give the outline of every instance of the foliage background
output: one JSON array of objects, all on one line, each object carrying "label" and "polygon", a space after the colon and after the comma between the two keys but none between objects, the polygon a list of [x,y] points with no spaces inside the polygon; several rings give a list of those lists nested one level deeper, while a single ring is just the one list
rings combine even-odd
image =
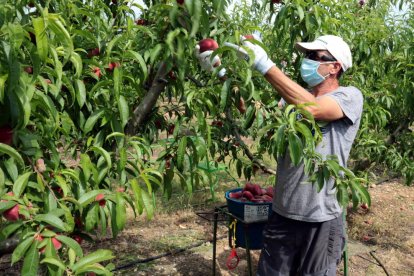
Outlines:
[{"label": "foliage background", "polygon": [[[23,274],[35,276],[40,264],[52,275],[91,272],[109,274],[112,267],[105,262],[114,257],[109,251],[103,250],[84,256],[74,237],[92,238],[110,231],[115,236],[125,227],[127,206],[135,212],[152,217],[156,196],[171,197],[173,190],[185,191],[190,194],[199,187],[207,187],[214,201],[215,174],[225,166],[236,168],[238,176],[248,179],[259,170],[272,174],[275,168],[269,168],[263,160],[288,152],[296,162],[304,161],[309,171],[315,171],[314,180],[321,186],[331,175],[338,179],[338,197],[344,205],[351,197],[354,205],[370,200],[364,189],[364,180],[384,174],[402,174],[410,185],[414,179],[413,148],[413,33],[414,27],[413,6],[410,1],[368,1],[362,5],[355,0],[333,1],[286,0],[281,4],[272,4],[267,1],[237,2],[230,11],[228,1],[185,0],[182,5],[174,1],[145,1],[143,6],[125,1],[98,0],[69,2],[60,0],[16,1],[1,0],[0,23],[0,125],[4,134],[12,129],[12,142],[0,143],[0,184],[2,199],[0,209],[2,213],[17,205],[21,216],[16,222],[2,219],[1,238],[18,237],[19,245],[13,253],[13,263],[23,259]],[[322,34],[336,34],[348,41],[353,51],[354,67],[342,77],[343,85],[353,85],[364,91],[364,116],[359,134],[353,148],[350,165],[359,178],[346,169],[346,178],[342,183],[337,176],[340,169],[333,160],[320,160],[313,152],[316,138],[310,134],[309,127],[318,128],[312,118],[299,107],[294,113],[276,108],[280,96],[245,62],[241,62],[230,48],[222,47],[218,51],[230,79],[222,83],[212,74],[201,71],[193,54],[194,47],[201,38],[212,37],[221,45],[225,42],[239,43],[240,35],[260,31],[263,37],[263,45],[271,57],[289,76],[301,83],[298,73],[301,57],[293,48],[294,42],[311,40]],[[244,143],[242,137],[253,139],[257,144],[251,148]],[[405,8],[400,15],[392,15],[391,11],[400,6]],[[63,249],[56,249],[53,243],[56,239],[63,243]],[[142,10],[140,18],[136,18],[132,6]],[[95,198],[104,194],[105,204]],[[299,112],[304,120],[294,119]],[[46,247],[44,255],[37,252]]]}]

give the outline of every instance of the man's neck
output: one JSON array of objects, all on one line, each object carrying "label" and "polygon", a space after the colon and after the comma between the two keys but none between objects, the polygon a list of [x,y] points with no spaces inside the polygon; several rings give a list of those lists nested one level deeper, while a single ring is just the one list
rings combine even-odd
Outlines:
[{"label": "man's neck", "polygon": [[322,96],[335,90],[339,87],[339,81],[335,78],[328,78],[320,84],[316,86],[312,89],[313,95],[316,97]]}]

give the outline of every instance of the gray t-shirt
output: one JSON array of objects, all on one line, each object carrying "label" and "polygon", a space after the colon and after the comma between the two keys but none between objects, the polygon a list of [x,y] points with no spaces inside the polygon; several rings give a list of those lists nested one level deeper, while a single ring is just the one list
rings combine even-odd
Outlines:
[{"label": "gray t-shirt", "polygon": [[[276,182],[274,193],[273,206],[273,210],[280,215],[297,220],[311,222],[321,222],[330,220],[336,218],[341,214],[342,210],[336,198],[336,189],[333,189],[333,180],[327,182],[318,194],[316,186],[307,181],[308,177],[305,175],[303,163],[294,168],[291,162],[288,151],[286,155],[278,159]],[[320,97],[328,96],[333,98],[340,106],[345,116],[341,119],[329,123],[321,128],[323,137],[321,142],[316,146],[316,151],[324,157],[328,155],[337,155],[339,164],[345,167],[348,159],[352,144],[359,128],[363,104],[363,97],[361,92],[355,87],[339,87],[339,88]]]}]

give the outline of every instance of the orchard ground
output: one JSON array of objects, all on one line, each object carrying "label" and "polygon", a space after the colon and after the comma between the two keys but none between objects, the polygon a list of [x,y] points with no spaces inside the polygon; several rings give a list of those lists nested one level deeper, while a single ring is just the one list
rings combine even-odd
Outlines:
[{"label": "orchard ground", "polygon": [[[370,189],[372,200],[372,206],[369,210],[359,209],[355,211],[350,209],[348,214],[349,256],[349,275],[385,275],[384,271],[374,256],[381,262],[390,275],[414,275],[414,187],[404,186],[400,180],[396,179],[374,185]],[[129,214],[130,218],[126,228],[115,240],[108,237],[97,237],[95,243],[82,242],[85,251],[92,251],[99,248],[107,248],[113,250],[117,257],[113,262],[117,267],[145,259],[212,239],[213,223],[199,217],[196,213],[201,211],[205,212],[212,211],[214,207],[225,204],[224,193],[220,190],[228,188],[223,186],[218,189],[217,198],[218,202],[212,203],[205,203],[208,193],[196,192],[191,199],[182,195],[175,195],[173,200],[169,202],[161,202],[156,215],[152,220],[147,220],[144,215],[134,219],[131,211]],[[201,245],[177,254],[172,255],[117,271],[114,275],[212,275],[212,245],[209,241]],[[217,241],[217,275],[248,275],[247,268],[246,254],[243,248],[236,249],[241,260],[236,269],[232,271],[228,270],[225,263],[230,251],[227,239],[227,227],[223,222],[218,229],[218,236],[222,238]],[[10,268],[10,254],[0,258],[0,275],[19,275],[21,263]],[[254,250],[252,254],[252,262],[255,270],[260,251]],[[341,264],[338,270],[338,275],[343,275]],[[203,203],[198,205],[194,202]]]}]

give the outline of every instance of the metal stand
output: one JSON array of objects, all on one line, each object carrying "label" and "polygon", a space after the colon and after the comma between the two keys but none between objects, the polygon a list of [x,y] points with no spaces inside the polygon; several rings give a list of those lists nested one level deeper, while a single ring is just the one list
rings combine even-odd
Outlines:
[{"label": "metal stand", "polygon": [[[243,225],[244,229],[244,233],[246,246],[245,248],[247,257],[248,270],[249,276],[253,275],[252,269],[250,249],[249,231],[249,225],[257,222],[247,222],[240,218],[228,212],[227,205],[223,206],[214,208],[213,219],[213,275],[216,276],[216,263],[217,253],[216,255],[217,247],[217,234],[218,222],[223,220],[219,219],[219,215],[224,215],[227,217],[226,221],[230,222],[231,219],[235,219]],[[344,269],[344,276],[349,276],[348,265],[347,238],[346,240],[343,253]],[[342,218],[344,223],[344,230],[346,234],[346,211],[344,210]],[[205,213],[197,213],[197,215],[207,220],[211,221],[212,220],[204,216]],[[231,231],[228,232],[229,245],[231,245]],[[258,223],[263,222],[262,220]]]},{"label": "metal stand", "polygon": [[[263,223],[264,221],[247,222],[244,220],[228,212],[226,205],[221,207],[216,207],[214,211],[213,240],[213,275],[216,275],[216,252],[217,232],[218,218],[219,214],[225,214],[228,218],[228,220],[234,219],[243,225],[244,230],[245,244],[246,255],[247,255],[248,272],[250,276],[253,275],[252,268],[251,260],[250,247],[250,239],[248,234],[249,232],[249,225],[256,223]],[[231,242],[231,231],[229,231],[229,245]]]}]

